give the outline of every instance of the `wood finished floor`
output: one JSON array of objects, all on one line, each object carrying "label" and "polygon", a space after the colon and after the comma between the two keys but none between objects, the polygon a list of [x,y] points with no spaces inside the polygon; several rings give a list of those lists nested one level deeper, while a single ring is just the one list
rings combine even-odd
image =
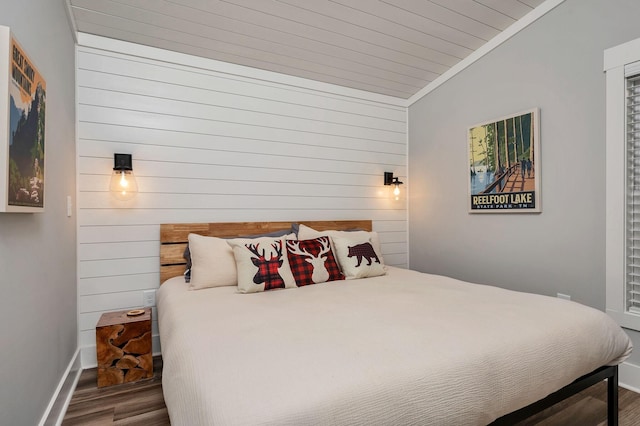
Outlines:
[{"label": "wood finished floor", "polygon": [[131,426],[136,425],[143,426],[153,426],[170,425],[169,419],[162,392],[162,357],[154,357],[154,377],[135,383],[130,383],[97,389],[97,372],[96,368],[84,370],[81,375],[62,423],[63,426],[84,425],[98,426],[107,425]]},{"label": "wood finished floor", "polygon": [[[131,426],[161,426],[170,425],[169,419],[162,392],[162,361],[160,357],[154,357],[154,378],[136,383],[119,385],[100,389],[96,387],[96,368],[83,371],[61,426],[87,425],[96,426],[108,425]],[[518,424],[517,426],[606,426],[606,384],[602,382]],[[619,399],[619,426],[640,426],[640,394],[620,388]]]}]

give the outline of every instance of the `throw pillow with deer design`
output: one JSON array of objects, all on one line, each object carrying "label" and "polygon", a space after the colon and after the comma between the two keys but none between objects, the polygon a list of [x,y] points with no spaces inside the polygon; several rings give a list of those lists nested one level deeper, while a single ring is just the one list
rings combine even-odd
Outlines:
[{"label": "throw pillow with deer design", "polygon": [[303,286],[330,281],[340,280],[344,279],[331,248],[329,237],[326,236],[307,240],[288,240],[286,243],[288,260],[297,286]]},{"label": "throw pillow with deer design", "polygon": [[289,288],[296,287],[296,283],[292,273],[287,256],[286,238],[258,238],[256,239],[237,239],[229,240],[228,244],[233,248],[238,274],[238,291],[242,293],[250,293],[281,288]]}]

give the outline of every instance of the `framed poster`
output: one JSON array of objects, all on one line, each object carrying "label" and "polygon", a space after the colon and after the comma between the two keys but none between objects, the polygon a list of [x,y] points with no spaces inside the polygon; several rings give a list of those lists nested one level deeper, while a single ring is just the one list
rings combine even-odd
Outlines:
[{"label": "framed poster", "polygon": [[469,197],[469,213],[541,213],[540,194],[539,116],[539,109],[535,108],[530,110],[514,114],[472,126],[468,131]]},{"label": "framed poster", "polygon": [[9,28],[0,26],[0,201],[0,212],[44,212],[45,166],[45,128],[46,82],[28,55],[11,33]]}]

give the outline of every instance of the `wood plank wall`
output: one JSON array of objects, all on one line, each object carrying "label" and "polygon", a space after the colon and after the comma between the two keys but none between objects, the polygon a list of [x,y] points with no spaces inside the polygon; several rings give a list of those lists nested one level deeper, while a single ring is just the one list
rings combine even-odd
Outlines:
[{"label": "wood plank wall", "polygon": [[[342,88],[269,73],[193,58],[194,65],[184,55],[81,34],[77,51],[77,133],[78,205],[79,337],[84,367],[95,366],[95,326],[102,313],[142,306],[142,291],[159,287],[159,223],[237,221],[373,219],[373,229],[379,232],[386,263],[407,267],[407,215],[405,199],[395,202],[382,184],[384,171],[391,171],[406,183],[406,108],[390,99],[377,98]],[[140,192],[134,200],[122,203],[112,198],[107,190],[115,153],[131,153]],[[154,351],[158,353],[157,322],[153,319]]]}]

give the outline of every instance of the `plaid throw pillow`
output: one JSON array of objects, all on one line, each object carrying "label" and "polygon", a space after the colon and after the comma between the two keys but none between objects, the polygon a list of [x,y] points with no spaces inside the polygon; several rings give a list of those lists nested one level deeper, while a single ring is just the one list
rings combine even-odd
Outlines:
[{"label": "plaid throw pillow", "polygon": [[295,288],[296,284],[290,269],[286,253],[286,240],[282,238],[258,238],[256,239],[236,239],[228,240],[228,244],[232,247],[236,263],[238,276],[238,291],[242,293],[251,293],[280,288]]},{"label": "plaid throw pillow", "polygon": [[287,241],[287,254],[289,262],[297,287],[313,284],[344,279],[331,249],[329,237],[326,236],[308,240],[291,240]]},{"label": "plaid throw pillow", "polygon": [[386,272],[382,257],[377,253],[371,241],[368,237],[352,238],[333,237],[333,241],[337,258],[346,279],[352,279],[384,275]]}]

